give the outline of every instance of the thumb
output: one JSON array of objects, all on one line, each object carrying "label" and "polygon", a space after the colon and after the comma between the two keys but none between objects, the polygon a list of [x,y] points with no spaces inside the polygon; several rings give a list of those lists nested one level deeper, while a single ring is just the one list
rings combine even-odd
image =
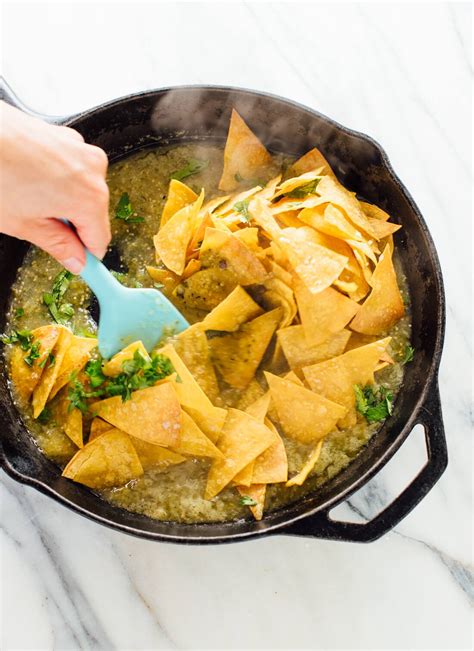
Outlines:
[{"label": "thumb", "polygon": [[74,274],[78,274],[82,269],[85,264],[85,251],[84,246],[72,229],[65,224],[58,220],[53,218],[34,220],[29,231],[24,238],[47,252],[68,270]]}]

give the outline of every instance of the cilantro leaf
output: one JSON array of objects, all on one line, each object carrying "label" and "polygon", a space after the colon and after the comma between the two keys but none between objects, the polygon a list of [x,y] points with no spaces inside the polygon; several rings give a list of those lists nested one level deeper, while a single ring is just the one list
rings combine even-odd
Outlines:
[{"label": "cilantro leaf", "polygon": [[15,316],[16,318],[20,318],[24,316],[25,312],[24,308],[20,307],[21,308],[17,308],[15,312]]},{"label": "cilantro leaf", "polygon": [[34,343],[33,343],[29,350],[28,355],[24,357],[24,360],[27,365],[31,367],[33,366],[34,360],[38,359],[40,356],[40,342],[36,342]]},{"label": "cilantro leaf", "polygon": [[240,220],[244,223],[249,223],[251,219],[250,213],[248,209],[249,205],[249,200],[237,201],[233,206],[233,211],[240,213]]},{"label": "cilantro leaf", "polygon": [[393,395],[386,387],[382,386],[376,388],[370,385],[363,387],[355,384],[354,389],[356,400],[356,409],[365,417],[368,422],[376,422],[384,420],[393,413]]},{"label": "cilantro leaf", "polygon": [[74,314],[74,309],[70,303],[63,303],[62,299],[70,284],[73,274],[65,269],[58,273],[54,280],[51,292],[43,294],[43,303],[47,306],[50,313],[53,318],[57,323],[62,324],[66,323]]},{"label": "cilantro leaf", "polygon": [[18,343],[23,351],[27,351],[30,347],[33,340],[33,336],[31,332],[27,330],[19,330],[15,331],[12,331],[10,335],[0,335],[0,341],[5,344],[13,344]]},{"label": "cilantro leaf", "polygon": [[298,187],[291,191],[285,194],[286,197],[293,198],[304,198],[310,194],[314,194],[317,186],[321,178],[317,176],[317,178],[303,185]]},{"label": "cilantro leaf", "polygon": [[90,360],[87,364],[84,371],[87,376],[92,387],[96,388],[102,385],[106,379],[106,377],[102,371],[102,362],[100,358],[95,360]]},{"label": "cilantro leaf", "polygon": [[121,196],[116,206],[115,211],[115,218],[120,219],[128,223],[139,223],[144,221],[144,218],[136,215],[133,210],[128,193],[124,192]]},{"label": "cilantro leaf", "polygon": [[251,497],[246,495],[242,495],[240,499],[240,504],[246,506],[256,506],[257,504],[257,502]]},{"label": "cilantro leaf", "polygon": [[186,165],[182,168],[176,171],[171,174],[170,179],[173,179],[181,181],[191,176],[199,173],[208,167],[210,161],[206,160],[200,160],[191,158]]},{"label": "cilantro leaf", "polygon": [[413,361],[414,358],[415,348],[408,344],[406,347],[401,360],[401,364],[404,365]]},{"label": "cilantro leaf", "polygon": [[40,368],[44,368],[47,363],[48,365],[49,366],[54,366],[56,360],[54,355],[50,352],[49,352],[38,365]]},{"label": "cilantro leaf", "polygon": [[44,408],[40,413],[37,419],[41,424],[45,424],[49,422],[51,418],[52,414],[50,408],[48,407],[44,407]]}]

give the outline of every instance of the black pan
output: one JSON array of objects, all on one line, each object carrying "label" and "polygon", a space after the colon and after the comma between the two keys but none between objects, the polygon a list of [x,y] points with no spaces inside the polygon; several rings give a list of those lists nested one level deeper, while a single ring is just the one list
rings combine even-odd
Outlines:
[{"label": "black pan", "polygon": [[[87,141],[103,148],[112,162],[140,148],[193,141],[225,141],[231,108],[235,107],[270,150],[298,156],[315,146],[320,148],[345,186],[388,211],[404,228],[396,237],[410,289],[413,306],[413,345],[416,350],[415,361],[407,366],[403,388],[396,401],[393,415],[363,451],[344,471],[298,502],[267,514],[260,523],[249,520],[217,524],[183,524],[157,521],[112,506],[86,488],[62,478],[58,467],[46,458],[35,445],[12,402],[7,383],[5,364],[2,359],[0,375],[0,430],[3,468],[14,479],[32,486],[69,508],[100,523],[130,534],[154,540],[181,543],[208,543],[229,542],[278,533],[340,540],[365,542],[375,540],[391,529],[416,506],[440,478],[447,465],[447,453],[437,379],[445,326],[445,301],[441,271],[434,245],[424,220],[409,193],[395,174],[383,149],[368,136],[350,130],[309,108],[277,96],[236,88],[208,86],[185,86],[158,90],[127,96],[70,117],[58,118],[39,116],[50,122],[75,127]],[[424,425],[428,457],[426,465],[398,497],[372,521],[361,524],[333,521],[329,516],[330,510],[362,486],[385,465],[418,423]],[[11,286],[29,245],[0,235],[0,331],[4,331]],[[17,99],[6,84],[2,84],[2,99],[30,113]]]}]

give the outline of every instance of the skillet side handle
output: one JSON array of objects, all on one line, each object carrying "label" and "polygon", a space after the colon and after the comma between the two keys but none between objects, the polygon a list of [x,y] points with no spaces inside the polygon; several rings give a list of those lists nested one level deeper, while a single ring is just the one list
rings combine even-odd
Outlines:
[{"label": "skillet side handle", "polygon": [[16,95],[4,78],[0,75],[0,99],[12,106],[33,117],[35,117],[51,124],[61,124],[66,121],[65,117],[45,115],[37,112],[27,107]]},{"label": "skillet side handle", "polygon": [[351,542],[373,542],[394,528],[402,519],[408,515],[433,487],[446,469],[448,458],[447,450],[438,385],[436,381],[433,385],[427,400],[421,409],[415,424],[422,424],[424,428],[428,459],[426,463],[415,478],[402,492],[397,498],[373,519],[365,523],[354,523],[332,520],[328,510],[303,519],[291,525],[280,532],[286,535],[293,535]]}]

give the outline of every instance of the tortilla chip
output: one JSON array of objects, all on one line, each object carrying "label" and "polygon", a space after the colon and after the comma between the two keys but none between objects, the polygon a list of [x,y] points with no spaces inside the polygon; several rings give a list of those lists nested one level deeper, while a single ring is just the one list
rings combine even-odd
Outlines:
[{"label": "tortilla chip", "polygon": [[[259,398],[245,409],[245,412],[255,418],[260,422],[264,422],[266,414],[268,410],[271,396],[269,391]],[[256,460],[252,461],[235,476],[234,483],[246,486],[251,486],[255,462]]]},{"label": "tortilla chip", "polygon": [[95,416],[91,422],[89,437],[89,441],[93,440],[105,432],[109,431],[115,427],[107,422]]},{"label": "tortilla chip", "polygon": [[278,241],[281,235],[281,230],[273,215],[271,210],[267,202],[259,197],[255,197],[249,204],[249,210],[254,220],[259,226],[262,229],[267,233],[269,237]]},{"label": "tortilla chip", "polygon": [[316,294],[310,292],[302,281],[298,280],[295,284],[295,294],[302,325],[306,338],[311,345],[316,346],[326,341],[335,334],[341,331],[351,320],[360,308],[359,304],[330,287]]},{"label": "tortilla chip", "polygon": [[255,252],[260,252],[261,250],[259,245],[258,232],[258,228],[252,227],[244,227],[239,230],[235,231],[234,236],[242,242],[246,247]]},{"label": "tortilla chip", "polygon": [[173,384],[180,403],[214,444],[215,443],[221,431],[226,415],[226,410],[214,406],[209,398],[200,386],[177,352],[171,344],[168,344],[162,348],[158,352],[169,358],[173,365],[181,381]]},{"label": "tortilla chip", "polygon": [[219,395],[219,389],[215,372],[210,355],[210,349],[208,341],[202,327],[202,323],[197,323],[187,329],[178,335],[174,345],[176,350],[182,361],[202,389],[211,401],[217,400]]},{"label": "tortilla chip", "polygon": [[278,187],[276,192],[276,196],[289,193],[296,189],[309,183],[319,178],[320,176],[320,169],[314,169],[288,179],[282,182]]},{"label": "tortilla chip", "polygon": [[82,412],[78,409],[74,407],[67,415],[66,421],[64,426],[64,430],[66,434],[73,442],[78,448],[82,448],[84,444],[83,443],[83,423]]},{"label": "tortilla chip", "polygon": [[255,302],[241,286],[237,286],[226,298],[209,313],[201,323],[203,330],[212,330],[232,332],[238,329],[245,322],[258,316],[263,312],[262,308]]},{"label": "tortilla chip", "polygon": [[67,350],[72,342],[73,336],[69,329],[61,328],[59,336],[52,352],[55,358],[55,362],[52,366],[48,364],[41,375],[40,381],[36,386],[33,392],[32,402],[33,408],[33,418],[37,418],[44,408],[50,397],[50,394],[58,376]]},{"label": "tortilla chip", "polygon": [[242,497],[249,497],[257,504],[248,506],[256,521],[262,520],[265,501],[266,485],[262,484],[255,484],[249,487],[241,486],[237,486],[238,491]]},{"label": "tortilla chip", "polygon": [[319,195],[312,194],[300,199],[296,199],[288,197],[285,197],[276,202],[271,204],[270,208],[273,215],[279,217],[280,214],[289,213],[293,211],[300,211],[306,208],[313,208],[320,205],[324,202]]},{"label": "tortilla chip", "polygon": [[323,439],[321,439],[310,454],[308,458],[300,471],[288,481],[286,483],[286,487],[290,487],[296,485],[301,486],[305,481],[317,462],[320,456],[323,444]]},{"label": "tortilla chip", "polygon": [[277,278],[269,278],[264,282],[265,292],[262,297],[262,303],[267,310],[281,307],[282,311],[282,316],[280,326],[282,328],[290,325],[296,316],[297,312],[297,307],[292,289],[282,281]]},{"label": "tortilla chip", "polygon": [[241,393],[237,406],[238,409],[244,411],[266,393],[258,381],[254,378],[247,386],[245,390]]},{"label": "tortilla chip", "polygon": [[311,208],[306,208],[299,213],[299,219],[317,230],[322,232],[330,236],[346,240],[365,240],[364,235],[357,229],[356,229],[346,217],[342,210],[330,203]]},{"label": "tortilla chip", "polygon": [[249,180],[257,177],[272,163],[272,158],[264,146],[239,115],[236,110],[232,109],[228,135],[224,152],[224,166],[222,176],[219,183],[219,189],[224,191],[233,190],[239,187],[239,178]]},{"label": "tortilla chip", "polygon": [[321,174],[335,177],[334,173],[328,162],[321,152],[315,147],[309,151],[291,165],[291,173],[296,175],[303,174],[312,170],[321,169]]},{"label": "tortilla chip", "polygon": [[183,273],[185,266],[187,249],[195,228],[199,211],[202,205],[204,197],[204,190],[200,195],[193,203],[186,206],[173,215],[154,237],[153,239],[156,251],[159,258],[167,268],[179,276]]},{"label": "tortilla chip", "polygon": [[191,203],[195,202],[198,197],[194,191],[186,185],[180,181],[175,179],[171,179],[169,186],[167,199],[161,216],[160,225],[160,229],[164,226],[174,214]]},{"label": "tortilla chip", "polygon": [[252,484],[261,484],[285,482],[288,476],[288,461],[285,446],[281,437],[272,422],[266,417],[264,423],[274,433],[274,442],[261,454],[256,459],[253,467]]},{"label": "tortilla chip", "polygon": [[366,216],[370,219],[377,219],[384,222],[390,220],[390,215],[379,207],[375,205],[360,201],[360,205]]},{"label": "tortilla chip", "polygon": [[85,485],[93,489],[99,489],[122,486],[130,481],[143,475],[143,469],[135,449],[128,435],[119,429],[113,429],[90,442],[77,452],[64,469],[62,476]]},{"label": "tortilla chip", "polygon": [[87,337],[73,336],[71,343],[64,356],[58,376],[50,392],[49,401],[58,393],[60,389],[68,383],[72,373],[80,371],[90,359],[92,350],[97,347],[97,339]]},{"label": "tortilla chip", "polygon": [[219,216],[224,216],[229,215],[236,212],[235,211],[234,205],[240,202],[245,201],[254,195],[263,189],[260,185],[257,185],[252,188],[238,193],[231,196],[225,203],[221,204],[218,210],[216,211]]},{"label": "tortilla chip", "polygon": [[199,260],[195,259],[190,259],[192,260],[189,260],[183,272],[182,279],[186,279],[193,275],[195,273],[200,270],[201,266],[201,262]]},{"label": "tortilla chip", "polygon": [[233,290],[239,284],[238,279],[230,269],[212,268],[202,269],[183,282],[177,289],[175,293],[178,292],[187,307],[201,310],[210,311],[222,302]]},{"label": "tortilla chip", "polygon": [[264,373],[269,385],[273,403],[278,414],[278,419],[285,435],[304,444],[315,442],[322,438],[335,429],[337,423],[347,412],[347,408],[292,382],[266,372]]},{"label": "tortilla chip", "polygon": [[295,272],[311,293],[317,294],[328,287],[337,279],[348,262],[348,258],[337,253],[317,243],[317,237],[315,231],[309,227],[283,229],[279,242]]},{"label": "tortilla chip", "polygon": [[298,377],[294,371],[290,371],[283,376],[286,380],[296,383],[300,386],[305,386],[301,379]]},{"label": "tortilla chip", "polygon": [[218,266],[222,268],[230,270],[238,280],[238,284],[245,285],[262,282],[268,274],[262,264],[256,256],[241,240],[230,233],[226,233],[217,229],[207,228],[205,234],[200,251],[200,258],[203,266]]},{"label": "tortilla chip", "polygon": [[162,289],[163,293],[170,295],[180,282],[180,277],[170,271],[166,269],[158,268],[147,265],[146,268],[148,273],[153,280],[159,285],[163,285]]},{"label": "tortilla chip", "polygon": [[250,383],[263,357],[272,337],[280,322],[282,314],[281,307],[266,313],[241,326],[237,332],[210,339],[209,343],[213,362],[225,381],[234,388],[243,389]]},{"label": "tortilla chip", "polygon": [[372,288],[371,292],[350,324],[351,329],[366,334],[378,335],[386,331],[404,315],[404,304],[399,290],[395,271],[393,266],[390,246],[386,246],[373,273],[371,281]]},{"label": "tortilla chip", "polygon": [[381,357],[385,351],[392,338],[388,337],[367,345],[350,350],[344,354],[302,369],[305,377],[312,390],[328,399],[345,407],[347,411],[345,416],[340,419],[339,423],[341,427],[349,427],[355,424],[357,419],[355,408],[355,400],[354,385],[362,385],[373,384],[375,370]]},{"label": "tortilla chip", "polygon": [[116,354],[102,366],[102,370],[103,374],[109,377],[114,377],[123,372],[123,364],[125,361],[132,360],[136,351],[140,352],[146,360],[150,360],[148,353],[142,342],[139,340],[128,345]]},{"label": "tortilla chip", "polygon": [[47,325],[35,329],[31,332],[32,338],[32,345],[39,343],[39,356],[30,366],[23,360],[28,356],[28,352],[23,350],[18,345],[13,349],[10,361],[10,368],[11,378],[16,391],[21,399],[26,401],[30,398],[42,375],[45,369],[48,365],[47,358],[55,346],[61,331],[61,326]]},{"label": "tortilla chip", "polygon": [[144,471],[145,471],[151,468],[155,469],[164,470],[171,465],[176,465],[185,462],[186,458],[178,453],[163,447],[143,441],[134,437],[130,437]]},{"label": "tortilla chip", "polygon": [[201,430],[194,421],[187,413],[183,411],[182,416],[180,435],[180,439],[178,444],[173,446],[173,450],[181,454],[196,457],[222,458],[222,453]]},{"label": "tortilla chip", "polygon": [[217,446],[223,454],[224,458],[214,460],[209,472],[205,493],[205,499],[211,499],[230,483],[237,474],[241,470],[272,444],[275,435],[265,425],[246,413],[236,409],[229,409],[227,417],[220,437]]},{"label": "tortilla chip", "polygon": [[93,404],[93,410],[95,414],[120,429],[135,437],[157,445],[170,446],[178,444],[181,425],[181,408],[172,383],[168,382],[155,386],[150,387],[132,392],[131,399],[123,402],[121,396],[115,396]]},{"label": "tortilla chip", "polygon": [[288,364],[292,370],[299,372],[303,366],[308,366],[335,356],[342,354],[351,335],[350,331],[346,329],[341,330],[320,344],[315,345],[309,342],[305,334],[303,326],[299,325],[295,325],[277,331],[277,336]]}]

